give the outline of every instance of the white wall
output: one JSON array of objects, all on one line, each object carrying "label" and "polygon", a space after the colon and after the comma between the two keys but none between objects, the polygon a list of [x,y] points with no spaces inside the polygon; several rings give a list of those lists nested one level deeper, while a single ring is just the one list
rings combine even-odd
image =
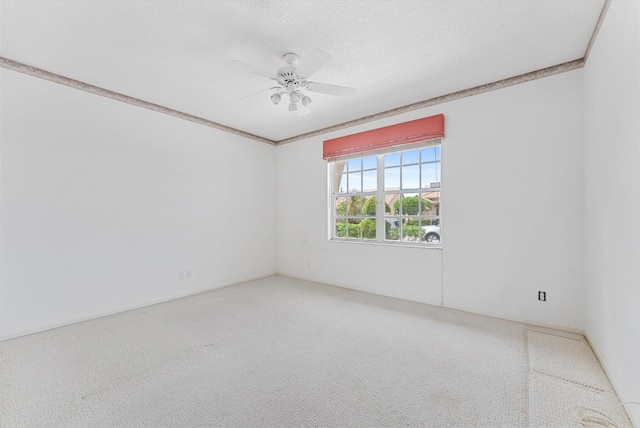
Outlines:
[{"label": "white wall", "polygon": [[[25,75],[1,69],[1,149],[2,247],[0,301],[0,337],[7,337],[146,304],[275,273],[275,147]],[[178,271],[192,270],[192,279],[178,280]]]},{"label": "white wall", "polygon": [[[583,327],[583,277],[584,225],[582,87],[582,69],[439,105],[345,130],[277,147],[278,230],[277,245],[278,253],[277,268],[279,273],[399,298],[447,306],[504,318],[578,329]],[[442,204],[443,250],[327,242],[327,188],[326,163],[322,159],[323,140],[431,115],[445,114],[446,137],[442,146],[443,178]],[[543,303],[537,301],[538,290],[546,290],[548,301]]]},{"label": "white wall", "polygon": [[[586,268],[587,302],[586,332],[615,386],[622,400],[640,401],[640,64],[640,9],[638,1],[613,0],[585,67],[585,89],[586,230]],[[633,415],[635,425],[640,427],[640,406],[631,406],[627,409]]]},{"label": "white wall", "polygon": [[[577,329],[583,328],[583,228],[584,222],[582,104],[582,69],[462,100],[442,109],[447,120],[446,158],[443,170],[446,192],[443,196],[445,215],[443,220],[446,236],[444,243],[444,301],[446,306],[512,319]],[[538,291],[547,291],[547,303],[537,301]]]}]

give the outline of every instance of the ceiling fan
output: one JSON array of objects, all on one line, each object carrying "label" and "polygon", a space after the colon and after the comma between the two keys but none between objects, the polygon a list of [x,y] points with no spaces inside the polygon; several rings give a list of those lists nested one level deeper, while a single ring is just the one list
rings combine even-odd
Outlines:
[{"label": "ceiling fan", "polygon": [[[229,65],[235,69],[245,71],[265,77],[275,81],[278,85],[241,98],[240,100],[268,91],[275,91],[270,98],[276,106],[282,99],[284,95],[289,97],[289,111],[298,114],[307,114],[309,105],[312,101],[310,97],[303,92],[304,90],[319,93],[338,96],[345,96],[357,91],[353,88],[309,81],[308,78],[333,57],[322,50],[317,49],[311,52],[301,63],[298,55],[291,53],[285,54],[282,58],[286,65],[280,68],[274,73],[236,60],[230,61]],[[302,103],[303,109],[298,110],[298,102]]]}]

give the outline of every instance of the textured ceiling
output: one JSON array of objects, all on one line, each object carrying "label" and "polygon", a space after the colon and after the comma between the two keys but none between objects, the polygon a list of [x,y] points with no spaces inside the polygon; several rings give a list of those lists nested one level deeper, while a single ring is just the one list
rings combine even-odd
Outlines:
[{"label": "textured ceiling", "polygon": [[[1,1],[0,56],[13,60],[277,141],[442,95],[574,60],[583,57],[605,0],[339,0],[139,1],[66,1]],[[274,72],[283,65],[281,56],[291,51],[303,58],[317,47],[334,57],[309,80],[358,88],[356,93],[345,98],[313,93],[312,114],[297,117],[287,111],[286,102],[274,107],[267,92],[239,101],[244,96],[274,86],[269,79],[232,69],[227,63],[236,59]]]}]

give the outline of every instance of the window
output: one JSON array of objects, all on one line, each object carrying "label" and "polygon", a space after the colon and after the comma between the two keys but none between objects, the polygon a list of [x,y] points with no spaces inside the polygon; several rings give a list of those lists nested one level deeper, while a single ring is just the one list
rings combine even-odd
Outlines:
[{"label": "window", "polygon": [[330,162],[331,192],[331,237],[335,240],[348,240],[403,244],[436,245],[441,243],[440,214],[441,153],[439,140],[435,140],[436,144],[425,145],[399,151],[388,151],[384,153],[345,160]]}]

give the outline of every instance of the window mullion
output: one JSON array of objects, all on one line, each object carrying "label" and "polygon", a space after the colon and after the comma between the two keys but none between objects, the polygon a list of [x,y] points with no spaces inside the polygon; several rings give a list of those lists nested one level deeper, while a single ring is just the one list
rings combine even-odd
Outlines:
[{"label": "window mullion", "polygon": [[376,240],[382,242],[384,241],[385,231],[386,226],[384,217],[385,213],[384,186],[384,172],[383,155],[379,154],[377,157],[377,174],[376,213]]}]

